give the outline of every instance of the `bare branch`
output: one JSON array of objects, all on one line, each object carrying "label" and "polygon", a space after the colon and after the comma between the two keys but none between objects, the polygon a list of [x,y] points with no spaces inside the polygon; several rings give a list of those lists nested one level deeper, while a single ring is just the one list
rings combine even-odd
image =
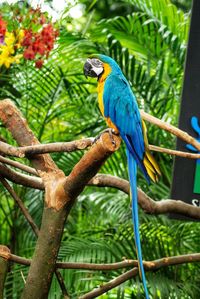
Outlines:
[{"label": "bare branch", "polygon": [[34,146],[19,147],[19,150],[25,154],[26,155],[42,154],[46,153],[59,152],[71,152],[77,150],[82,150],[92,145],[92,142],[94,138],[84,138],[86,139],[72,141],[68,142],[61,142],[46,144],[32,145]]},{"label": "bare branch", "polygon": [[70,298],[64,282],[63,278],[61,274],[58,270],[57,268],[55,271],[55,273],[56,277],[59,283],[60,287],[62,291],[62,293],[64,297],[64,299]]},{"label": "bare branch", "polygon": [[[159,214],[166,214],[172,212],[182,215],[194,218],[195,219],[200,219],[200,211],[199,207],[193,206],[184,202],[170,199],[165,199],[158,201],[154,200],[148,196],[138,187],[138,201],[140,206],[146,213],[158,215]],[[36,177],[25,175],[14,171],[0,164],[0,174],[12,182],[37,189],[44,190],[44,185],[41,179]],[[92,178],[88,183],[89,186],[110,187],[115,188],[124,192],[125,193],[129,194],[129,181],[114,176],[103,174],[98,174]]]},{"label": "bare branch", "polygon": [[22,213],[32,228],[36,236],[38,236],[39,232],[39,230],[37,226],[34,222],[31,216],[28,211],[28,210],[24,205],[20,198],[18,196],[5,179],[0,176],[0,180],[3,185],[7,190],[13,198],[19,207],[22,212]]},{"label": "bare branch", "polygon": [[[195,253],[197,254],[192,254],[177,256],[170,257],[164,258],[157,260],[152,261],[146,264],[146,267],[144,263],[144,266],[146,271],[154,271],[160,269],[160,268],[179,264],[191,263],[200,261],[200,253]],[[133,268],[133,269],[126,272],[122,274],[101,286],[79,297],[79,299],[91,299],[101,295],[105,293],[126,281],[136,276],[139,272],[138,268]]]},{"label": "bare branch", "polygon": [[4,157],[0,156],[0,162],[1,162],[14,167],[22,170],[28,173],[38,176],[38,175],[37,171],[33,168],[26,165],[18,162],[16,161],[11,160]]},{"label": "bare branch", "polygon": [[[138,261],[136,260],[126,260],[117,263],[105,264],[83,263],[70,263],[72,262],[64,263],[59,262],[55,265],[59,268],[66,269],[81,269],[106,271],[116,270],[129,267],[136,267],[126,272],[105,284],[78,298],[81,299],[85,299],[94,298],[112,289],[135,276],[139,273],[138,268],[137,269]],[[154,271],[159,269],[165,267],[176,265],[189,263],[200,262],[200,253],[189,254],[169,257],[166,257],[159,259],[151,261],[144,261],[144,266],[146,271]],[[27,259],[8,253],[10,254],[6,254],[6,258],[11,261],[25,265],[30,265],[31,261]],[[0,256],[4,257],[5,253],[1,249],[0,245]]]},{"label": "bare branch", "polygon": [[96,288],[89,292],[79,297],[79,299],[90,299],[95,298],[105,293],[121,284],[130,279],[138,274],[138,268],[133,268],[133,269],[126,272],[118,276],[107,283],[103,284],[105,285],[100,285],[100,287]]},{"label": "bare branch", "polygon": [[[106,271],[117,270],[130,267],[138,267],[138,261],[136,260],[130,260],[126,259],[126,260],[120,262],[104,264],[89,263],[71,262],[57,262],[56,264],[57,268],[62,269],[82,269],[87,270],[102,271]],[[147,265],[152,262],[143,261],[144,266],[148,266]]]},{"label": "bare branch", "polygon": [[[13,137],[17,142],[21,146],[39,145],[39,142],[27,125],[27,121],[25,120],[20,112],[12,102],[8,99],[0,101],[0,117],[2,121],[6,127],[11,133]],[[48,153],[43,155],[35,155],[33,158],[29,157],[29,158],[33,164],[34,168],[38,171],[38,174],[42,177],[48,177],[48,173],[52,173],[60,174],[60,176],[64,177],[63,173],[56,165]]]},{"label": "bare branch", "polygon": [[[60,269],[81,269],[88,270],[105,271],[118,270],[123,268],[136,267],[138,266],[138,260],[126,259],[119,262],[114,263],[102,264],[91,263],[69,262],[57,262],[56,267]],[[189,263],[200,262],[200,253],[193,253],[189,254],[167,257],[163,257],[163,258],[150,261],[143,261],[144,267],[147,271],[152,271],[157,270],[163,267],[171,266],[181,264]],[[29,266],[33,260],[21,257],[13,254],[9,252],[5,251],[6,246],[0,245],[0,257],[6,258],[13,262],[24,265]]]},{"label": "bare branch", "polygon": [[186,152],[174,150],[169,149],[156,146],[152,145],[149,145],[149,149],[152,151],[153,151],[169,154],[169,155],[173,155],[185,158],[194,159],[200,159],[200,154],[197,154]]},{"label": "bare branch", "polygon": [[22,185],[26,187],[31,187],[31,188],[43,190],[44,189],[44,185],[41,179],[37,177],[33,176],[26,175],[15,171],[0,163],[0,174],[7,179],[17,184]]},{"label": "bare branch", "polygon": [[197,149],[200,151],[200,144],[196,139],[191,136],[186,132],[177,128],[176,127],[161,120],[147,113],[142,110],[140,110],[141,118],[159,127],[164,130],[169,132],[174,135],[183,140],[187,143],[192,145]]},{"label": "bare branch", "polygon": [[18,157],[22,158],[20,157],[24,157],[24,153],[19,150],[20,149],[16,147],[8,144],[4,142],[0,141],[0,152],[1,154],[5,154],[11,156]]},{"label": "bare branch", "polygon": [[[169,199],[159,200],[161,201],[156,201],[152,199],[147,195],[138,187],[138,202],[140,206],[146,213],[158,215],[158,214],[175,213],[182,215],[191,217],[195,219],[200,219],[200,208],[191,205],[181,201]],[[88,184],[101,187],[113,187],[122,191],[129,194],[129,182],[123,179],[114,176],[102,174],[99,174],[90,180]]]}]

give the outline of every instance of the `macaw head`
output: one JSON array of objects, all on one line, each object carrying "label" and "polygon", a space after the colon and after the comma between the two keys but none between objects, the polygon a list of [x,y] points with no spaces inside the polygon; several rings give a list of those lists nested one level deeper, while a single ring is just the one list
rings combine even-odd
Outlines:
[{"label": "macaw head", "polygon": [[[106,71],[107,73],[113,72],[121,72],[121,70],[117,63],[110,57],[105,55],[100,54],[96,54],[89,57],[84,65],[84,68],[83,68],[85,76],[94,77],[98,78],[97,79],[101,78],[102,74]],[[109,72],[108,72],[108,68],[109,68]]]}]

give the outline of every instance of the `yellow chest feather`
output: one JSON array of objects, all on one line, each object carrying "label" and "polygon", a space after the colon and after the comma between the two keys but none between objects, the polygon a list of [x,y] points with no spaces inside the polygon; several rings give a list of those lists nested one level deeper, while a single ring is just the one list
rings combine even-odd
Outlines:
[{"label": "yellow chest feather", "polygon": [[101,113],[104,117],[108,126],[112,128],[117,132],[118,132],[118,130],[115,125],[114,125],[110,119],[111,118],[106,118],[104,115],[104,110],[103,97],[104,87],[105,81],[107,77],[110,73],[111,72],[111,68],[108,64],[104,63],[103,68],[104,66],[104,72],[98,82],[98,100],[99,106]]}]

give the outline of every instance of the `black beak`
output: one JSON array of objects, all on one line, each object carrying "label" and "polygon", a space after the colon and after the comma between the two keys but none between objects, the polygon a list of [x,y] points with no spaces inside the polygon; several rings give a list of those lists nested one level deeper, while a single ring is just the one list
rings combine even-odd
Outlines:
[{"label": "black beak", "polygon": [[84,74],[86,77],[87,79],[87,76],[92,77],[97,77],[97,74],[92,70],[92,66],[87,60],[86,63],[85,63],[83,68]]}]

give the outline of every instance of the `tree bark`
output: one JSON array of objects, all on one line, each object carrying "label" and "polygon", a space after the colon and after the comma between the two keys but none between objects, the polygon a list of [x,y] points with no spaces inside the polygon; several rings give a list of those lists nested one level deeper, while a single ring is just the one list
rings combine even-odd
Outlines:
[{"label": "tree bark", "polygon": [[43,216],[42,223],[37,243],[33,257],[33,261],[31,265],[24,290],[22,294],[21,298],[26,299],[38,299],[42,299],[48,298],[49,289],[51,284],[53,274],[55,270],[55,263],[60,245],[64,225],[66,217],[66,209],[65,207],[58,212],[52,208],[45,207],[43,212]]},{"label": "tree bark", "polygon": [[6,246],[1,246],[1,252],[3,253],[4,257],[0,257],[0,299],[2,299],[5,297],[3,296],[4,290],[4,286],[6,278],[8,267],[8,262],[10,251]]}]

